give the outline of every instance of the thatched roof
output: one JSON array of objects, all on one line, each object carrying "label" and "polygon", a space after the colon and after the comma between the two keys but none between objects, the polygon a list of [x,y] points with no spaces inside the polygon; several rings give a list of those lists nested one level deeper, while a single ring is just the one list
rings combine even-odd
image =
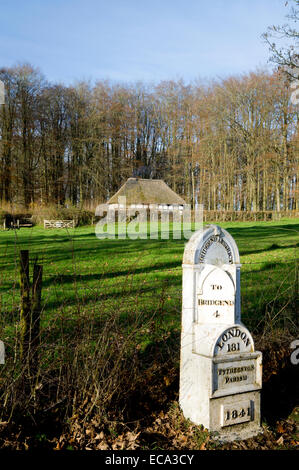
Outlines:
[{"label": "thatched roof", "polygon": [[112,196],[108,202],[108,204],[118,204],[118,197],[125,196],[127,205],[136,204],[167,204],[171,205],[176,204],[183,205],[187,203],[179,196],[162,180],[134,178],[129,178],[114,196]]}]

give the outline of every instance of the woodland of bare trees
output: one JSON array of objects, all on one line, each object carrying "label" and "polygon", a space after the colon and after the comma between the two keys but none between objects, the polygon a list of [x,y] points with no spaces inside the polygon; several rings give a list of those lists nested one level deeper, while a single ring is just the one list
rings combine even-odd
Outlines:
[{"label": "woodland of bare trees", "polygon": [[290,81],[280,72],[258,71],[209,83],[196,82],[188,86],[182,81],[164,81],[154,85],[139,83],[126,85],[100,81],[94,84],[80,82],[75,86],[66,86],[48,83],[44,76],[32,66],[26,64],[0,70],[0,78],[5,84],[5,105],[0,106],[0,200],[2,204],[21,204],[28,208],[43,204],[71,204],[81,207],[91,207],[110,198],[128,177],[160,178],[192,205],[202,203],[207,210],[291,210],[299,208],[298,153],[298,122],[299,106],[291,103],[290,96]]}]

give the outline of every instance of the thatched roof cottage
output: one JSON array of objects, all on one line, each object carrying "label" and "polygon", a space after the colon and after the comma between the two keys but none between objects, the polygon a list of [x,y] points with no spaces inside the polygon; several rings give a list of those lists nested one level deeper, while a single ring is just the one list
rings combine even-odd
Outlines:
[{"label": "thatched roof cottage", "polygon": [[134,178],[129,178],[119,190],[112,196],[108,202],[109,206],[114,209],[118,209],[121,203],[119,198],[125,197],[126,206],[136,209],[144,208],[149,209],[155,208],[161,211],[167,211],[171,212],[174,210],[182,210],[187,203],[169,187],[163,180]]}]

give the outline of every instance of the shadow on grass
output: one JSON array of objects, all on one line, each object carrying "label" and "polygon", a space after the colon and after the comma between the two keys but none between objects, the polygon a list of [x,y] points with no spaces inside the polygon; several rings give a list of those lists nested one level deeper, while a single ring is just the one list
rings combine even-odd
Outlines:
[{"label": "shadow on grass", "polygon": [[287,364],[285,367],[281,367],[278,371],[273,374],[267,382],[263,384],[262,393],[261,410],[262,408],[262,419],[266,420],[267,423],[271,425],[275,424],[279,420],[288,418],[295,406],[298,406],[299,402],[298,398],[299,394],[298,365]]},{"label": "shadow on grass", "polygon": [[58,274],[54,276],[47,277],[47,279],[43,281],[43,288],[51,285],[55,282],[60,284],[60,285],[64,284],[73,283],[76,279],[84,284],[94,280],[100,281],[106,279],[113,279],[119,277],[125,277],[137,274],[149,273],[159,271],[163,272],[165,270],[177,268],[181,268],[181,264],[177,261],[170,261],[168,262],[160,263],[150,266],[139,268],[128,269],[121,271],[115,271],[93,274],[82,274],[78,273],[70,274]]},{"label": "shadow on grass", "polygon": [[285,245],[281,245],[273,244],[269,247],[267,248],[263,248],[254,250],[250,250],[244,251],[245,250],[240,250],[240,255],[243,256],[254,254],[263,253],[277,250],[290,249],[290,248],[297,249],[298,249],[299,252],[299,244],[297,243],[293,243],[295,244]]}]

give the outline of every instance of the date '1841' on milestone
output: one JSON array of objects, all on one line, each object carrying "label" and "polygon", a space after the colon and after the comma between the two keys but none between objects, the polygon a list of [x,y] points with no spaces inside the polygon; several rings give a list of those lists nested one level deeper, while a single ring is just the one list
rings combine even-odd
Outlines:
[{"label": "date '1841' on milestone", "polygon": [[221,410],[221,421],[222,427],[231,425],[238,424],[252,420],[253,414],[253,402],[250,400],[246,401],[233,404],[234,405],[222,405]]}]

